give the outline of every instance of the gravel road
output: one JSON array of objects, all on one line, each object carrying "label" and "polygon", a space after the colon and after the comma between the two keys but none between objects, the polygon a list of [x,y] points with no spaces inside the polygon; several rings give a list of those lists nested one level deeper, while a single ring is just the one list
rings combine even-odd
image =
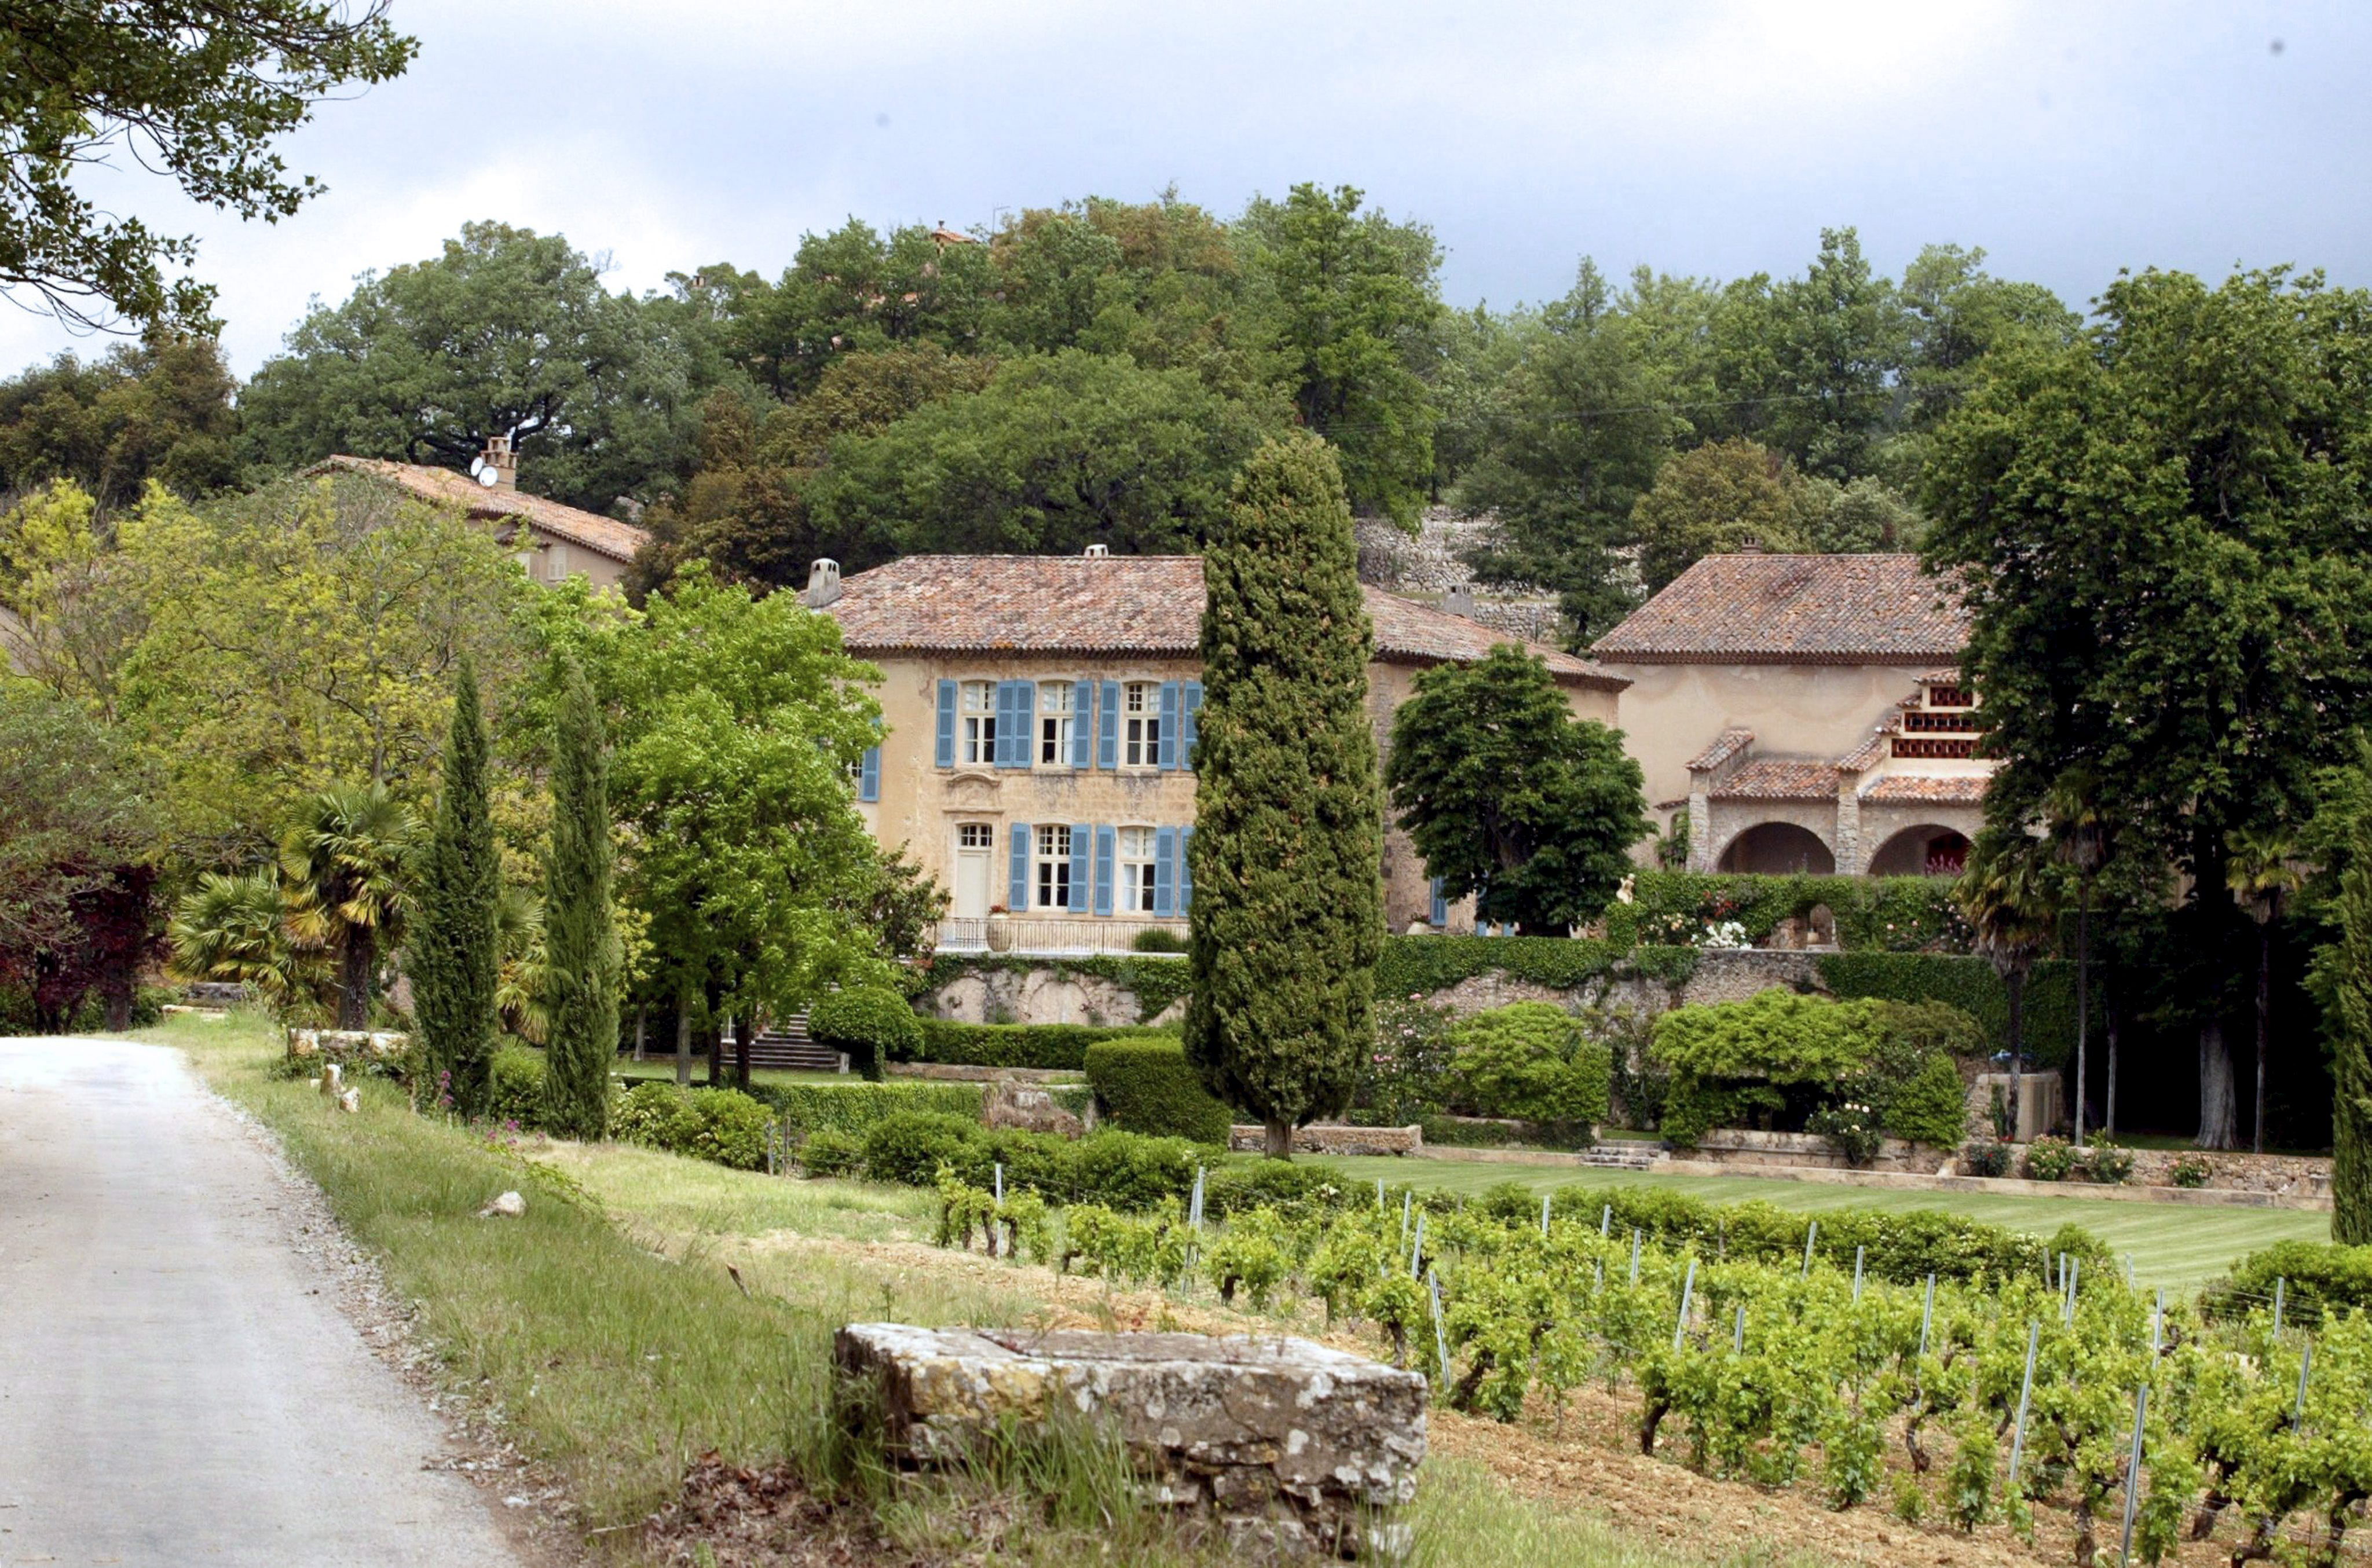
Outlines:
[{"label": "gravel road", "polygon": [[446,1433],[396,1371],[376,1357],[339,1305],[340,1275],[323,1239],[318,1196],[300,1190],[171,1049],[93,1040],[0,1040],[0,1568],[27,1564],[252,1565],[256,1568],[517,1568],[483,1494],[459,1475],[423,1467],[454,1459]]}]

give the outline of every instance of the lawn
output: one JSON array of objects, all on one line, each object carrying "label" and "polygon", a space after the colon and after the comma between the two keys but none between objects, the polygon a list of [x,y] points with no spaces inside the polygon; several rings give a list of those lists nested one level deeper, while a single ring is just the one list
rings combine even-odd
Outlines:
[{"label": "lawn", "polygon": [[1914,1191],[1812,1183],[1742,1176],[1712,1178],[1494,1162],[1398,1158],[1390,1156],[1311,1156],[1364,1184],[1378,1179],[1474,1194],[1510,1179],[1541,1193],[1563,1187],[1662,1186],[1717,1203],[1762,1200],[1783,1209],[1815,1214],[1841,1209],[1941,1210],[2035,1234],[2047,1234],[2072,1221],[2096,1233],[2117,1255],[2133,1257],[2136,1283],[2191,1287],[2216,1275],[2242,1254],[2284,1239],[2328,1240],[2330,1216],[2322,1212],[2167,1204],[2066,1198],[2023,1198],[1978,1193]]}]

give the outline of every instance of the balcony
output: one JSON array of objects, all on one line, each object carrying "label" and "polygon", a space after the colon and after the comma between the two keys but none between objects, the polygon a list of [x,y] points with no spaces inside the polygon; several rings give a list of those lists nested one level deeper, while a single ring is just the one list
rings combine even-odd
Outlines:
[{"label": "balcony", "polygon": [[1000,952],[1030,957],[1074,957],[1133,953],[1137,936],[1149,929],[1169,933],[1183,940],[1189,928],[1186,920],[1119,917],[1059,918],[1025,915],[943,919],[938,924],[937,951],[955,954]]}]

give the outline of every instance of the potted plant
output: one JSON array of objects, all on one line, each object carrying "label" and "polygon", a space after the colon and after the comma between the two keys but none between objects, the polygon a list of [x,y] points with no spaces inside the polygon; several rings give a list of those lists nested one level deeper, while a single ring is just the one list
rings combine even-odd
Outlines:
[{"label": "potted plant", "polygon": [[986,943],[991,951],[998,953],[1010,952],[1014,939],[1008,910],[1001,905],[991,905],[986,921]]}]

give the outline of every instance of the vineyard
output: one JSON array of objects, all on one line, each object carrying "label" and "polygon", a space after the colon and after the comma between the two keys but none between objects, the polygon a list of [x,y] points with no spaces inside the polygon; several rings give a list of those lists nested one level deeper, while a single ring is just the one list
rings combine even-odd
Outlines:
[{"label": "vineyard", "polygon": [[1456,1208],[1398,1191],[1205,1216],[1203,1191],[1139,1214],[1087,1202],[1052,1209],[1032,1190],[1004,1191],[1001,1172],[987,1191],[943,1174],[938,1240],[1135,1286],[1213,1291],[1228,1307],[1289,1315],[1296,1307],[1427,1374],[1447,1407],[1504,1421],[1544,1417],[1561,1434],[1569,1396],[1589,1385],[1624,1397],[1639,1449],[1712,1476],[1808,1492],[1829,1508],[1884,1507],[1904,1520],[1967,1528],[2001,1521],[2033,1540],[2040,1504],[2070,1522],[2076,1563],[2162,1562],[2184,1541],[2215,1541],[2233,1564],[2260,1560],[2318,1565],[2366,1560],[2349,1534],[2372,1490],[2372,1318],[2302,1311],[2282,1291],[2180,1302],[2134,1289],[2097,1241],[2071,1229],[2045,1241],[1947,1219],[1878,1231],[1854,1214],[1793,1224],[1785,1237],[1741,1210],[1709,1235],[1630,1193],[1564,1191],[1545,1201],[1508,1190]]}]

